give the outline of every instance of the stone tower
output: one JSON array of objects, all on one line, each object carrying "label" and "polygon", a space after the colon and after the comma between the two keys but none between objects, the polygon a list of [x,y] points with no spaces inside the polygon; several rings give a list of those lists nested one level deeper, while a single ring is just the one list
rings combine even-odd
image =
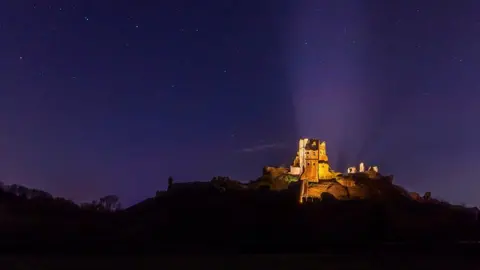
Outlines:
[{"label": "stone tower", "polygon": [[319,146],[318,170],[318,175],[319,179],[331,179],[333,176],[331,172],[331,170],[329,166],[327,153],[326,150],[326,142],[321,142]]},{"label": "stone tower", "polygon": [[291,168],[291,171],[294,175],[298,171],[301,176],[301,180],[306,180],[309,182],[317,182],[320,180],[332,179],[333,175],[329,166],[327,153],[326,150],[326,143],[321,141],[317,139],[299,139],[299,148],[296,160]]},{"label": "stone tower", "polygon": [[318,182],[319,178],[318,177],[318,172],[319,150],[319,140],[315,139],[299,139],[299,158],[300,164],[299,164],[302,169],[301,179],[306,180],[310,182]]}]

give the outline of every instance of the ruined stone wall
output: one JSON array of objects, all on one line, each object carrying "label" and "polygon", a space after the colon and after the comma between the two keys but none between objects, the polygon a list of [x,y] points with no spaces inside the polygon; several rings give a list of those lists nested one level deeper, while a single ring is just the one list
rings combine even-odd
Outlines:
[{"label": "ruined stone wall", "polygon": [[325,179],[323,180],[329,179],[333,179],[334,177],[334,176],[330,170],[330,167],[328,163],[326,163],[320,162],[318,166],[318,178],[321,179]]},{"label": "ruined stone wall", "polygon": [[321,161],[328,162],[328,156],[326,150],[326,142],[322,142],[321,144],[320,142],[319,149],[319,154],[318,159]]},{"label": "ruined stone wall", "polygon": [[318,164],[319,156],[319,141],[315,139],[300,139],[299,159],[304,161],[299,163],[303,165],[304,171],[301,178],[310,182],[318,182],[318,172],[319,162]]},{"label": "ruined stone wall", "polygon": [[338,182],[343,186],[348,187],[352,187],[356,185],[354,180],[353,179],[345,178],[340,178],[336,180],[338,181],[336,182]]},{"label": "ruined stone wall", "polygon": [[306,160],[305,169],[305,170],[302,175],[302,180],[307,180],[311,182],[318,182],[318,161],[316,160]]},{"label": "ruined stone wall", "polygon": [[301,168],[299,167],[290,166],[290,172],[288,172],[292,175],[300,175],[301,173]]},{"label": "ruined stone wall", "polygon": [[324,197],[329,195],[335,198],[336,199],[341,200],[348,199],[348,193],[346,188],[339,184],[335,182],[329,182],[331,181],[327,182],[322,182],[316,183],[309,185],[305,195],[308,197],[319,198],[324,198]]},{"label": "ruined stone wall", "polygon": [[283,167],[275,167],[267,166],[263,168],[263,175],[270,175],[273,177],[277,177],[288,173],[288,169]]}]

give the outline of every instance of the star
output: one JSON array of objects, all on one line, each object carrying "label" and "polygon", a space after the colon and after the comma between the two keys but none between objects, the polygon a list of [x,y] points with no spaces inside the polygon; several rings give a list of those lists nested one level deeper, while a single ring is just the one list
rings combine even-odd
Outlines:
[{"label": "star", "polygon": [[23,57],[21,56],[20,55],[19,60],[23,60]]},{"label": "star", "polygon": [[222,71],[225,73],[228,71],[225,69]]},{"label": "star", "polygon": [[139,28],[139,25],[136,25],[135,28]]},{"label": "star", "polygon": [[85,16],[84,19],[87,21],[89,21],[89,18]]}]

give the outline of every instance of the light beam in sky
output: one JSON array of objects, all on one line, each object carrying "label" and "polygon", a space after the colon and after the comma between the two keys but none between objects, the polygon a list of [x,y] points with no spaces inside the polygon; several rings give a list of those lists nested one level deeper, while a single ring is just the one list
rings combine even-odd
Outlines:
[{"label": "light beam in sky", "polygon": [[346,169],[347,165],[358,164],[361,149],[369,134],[369,127],[373,118],[372,103],[376,102],[374,94],[366,79],[365,59],[368,52],[366,47],[356,40],[365,35],[368,28],[366,19],[358,2],[339,3],[331,1],[318,9],[314,9],[308,6],[297,5],[292,25],[292,34],[289,38],[293,53],[291,57],[292,69],[292,85],[297,123],[300,136],[309,137],[316,137],[326,141],[333,165],[338,170]]},{"label": "light beam in sky", "polygon": [[326,141],[333,168],[340,170],[363,161],[367,164],[378,164],[381,172],[395,174],[395,183],[417,192],[433,191],[434,197],[443,198],[453,203],[466,202],[479,202],[475,191],[480,167],[474,165],[479,159],[477,154],[480,147],[478,139],[479,129],[477,124],[469,124],[478,113],[479,90],[479,77],[475,75],[480,66],[478,50],[473,49],[478,42],[478,24],[474,24],[476,16],[472,10],[478,10],[477,2],[460,2],[456,5],[436,5],[426,2],[421,5],[414,1],[398,3],[381,1],[316,1],[320,6],[314,6],[314,1],[296,6],[287,43],[292,52],[290,56],[291,86],[299,136],[316,137]]}]

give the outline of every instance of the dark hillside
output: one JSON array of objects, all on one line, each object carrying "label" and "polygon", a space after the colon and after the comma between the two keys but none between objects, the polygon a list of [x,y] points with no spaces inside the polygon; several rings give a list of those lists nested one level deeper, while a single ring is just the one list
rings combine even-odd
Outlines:
[{"label": "dark hillside", "polygon": [[386,195],[366,200],[349,200],[341,201],[330,199],[319,202],[299,204],[297,198],[298,183],[291,183],[290,188],[277,191],[261,188],[246,188],[238,184],[224,185],[226,181],[220,182],[212,181],[203,183],[172,185],[169,191],[158,192],[156,196],[124,210],[109,211],[99,207],[81,207],[67,200],[50,197],[28,198],[4,191],[0,191],[0,209],[2,216],[0,223],[3,250],[13,251],[28,250],[39,252],[232,252],[310,252],[324,250],[350,249],[355,250],[360,247],[375,246],[392,242],[437,245],[451,245],[462,240],[478,240],[479,226],[476,213],[464,207],[457,207],[435,201],[419,201],[406,198],[403,190],[390,184],[385,186],[381,182],[364,183]]}]

